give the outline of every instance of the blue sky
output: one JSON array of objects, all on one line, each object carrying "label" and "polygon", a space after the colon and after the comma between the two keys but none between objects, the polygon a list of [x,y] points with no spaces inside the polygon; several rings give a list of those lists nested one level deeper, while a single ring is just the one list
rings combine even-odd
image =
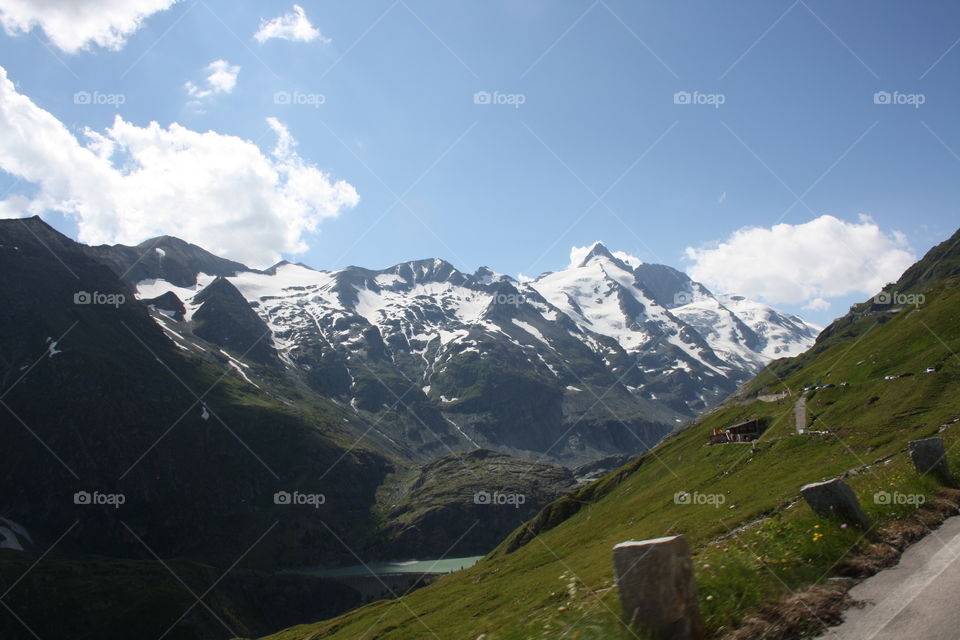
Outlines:
[{"label": "blue sky", "polygon": [[[90,237],[107,238],[120,213],[97,210],[163,203],[151,225],[127,220],[119,240],[158,230],[205,243],[236,230],[241,248],[254,248],[326,269],[355,264],[377,268],[414,258],[443,257],[465,271],[485,264],[502,273],[532,275],[566,266],[571,248],[597,240],[646,260],[688,269],[714,287],[738,289],[825,324],[876,285],[956,230],[959,183],[960,8],[953,2],[699,1],[438,1],[300,2],[305,17],[319,34],[308,40],[253,37],[264,22],[295,11],[291,2],[182,1],[153,13],[171,0],[106,1],[105,7],[144,6],[140,27],[108,46],[71,42],[59,15],[18,16],[0,0],[0,63],[16,91],[7,93],[8,119],[16,117],[19,96],[48,113],[85,146],[84,127],[103,135],[120,115],[128,130],[107,135],[119,149],[110,160],[122,175],[162,138],[173,146],[202,143],[185,132],[216,132],[202,158],[239,157],[222,138],[232,135],[260,147],[267,167],[327,186],[310,196],[284,191],[282,207],[307,207],[279,218],[285,233],[256,233],[255,210],[235,224],[204,223],[205,205],[186,191],[138,199],[130,195],[84,205],[70,189],[37,179],[46,156],[10,148],[0,159],[8,215],[36,212],[74,238],[85,223]],[[729,253],[750,254],[758,274],[771,270],[766,287],[744,274],[744,265],[726,274]],[[238,196],[278,207],[273,194],[244,192],[245,181],[235,177]],[[780,234],[731,237],[738,229],[780,225]],[[234,80],[209,80],[216,60]],[[293,144],[280,155],[270,155],[282,134]],[[24,131],[24,120],[17,126],[30,142],[57,136]],[[77,104],[77,92],[86,92],[96,104]],[[118,181],[101,175],[100,192]],[[224,243],[222,251],[237,256],[237,244]],[[709,253],[726,240],[727,252]],[[866,256],[889,255],[868,265]],[[803,250],[785,253],[783,243]]]}]

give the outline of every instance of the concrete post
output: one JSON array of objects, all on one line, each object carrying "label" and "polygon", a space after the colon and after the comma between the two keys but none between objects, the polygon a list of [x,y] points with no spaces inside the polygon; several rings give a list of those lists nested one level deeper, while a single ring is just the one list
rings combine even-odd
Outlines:
[{"label": "concrete post", "polygon": [[946,451],[943,439],[938,437],[926,438],[909,442],[909,449],[911,458],[917,471],[922,474],[930,474],[938,478],[940,482],[949,487],[957,487],[956,481],[951,472],[946,456]]},{"label": "concrete post", "polygon": [[825,517],[836,518],[855,524],[865,531],[870,529],[871,523],[863,511],[856,496],[850,487],[839,478],[835,478],[825,482],[807,484],[801,488],[801,494],[815,513]]},{"label": "concrete post", "polygon": [[613,560],[624,619],[631,627],[657,640],[702,640],[704,633],[700,615],[690,549],[683,535],[641,541],[628,541],[616,545],[613,550]]}]

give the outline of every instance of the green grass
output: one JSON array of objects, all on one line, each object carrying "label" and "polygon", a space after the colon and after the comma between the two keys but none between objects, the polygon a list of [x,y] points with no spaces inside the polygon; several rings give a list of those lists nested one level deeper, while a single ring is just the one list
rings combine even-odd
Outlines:
[{"label": "green grass", "polygon": [[[880,523],[905,514],[912,505],[874,505],[873,494],[880,490],[929,496],[935,486],[912,471],[905,449],[910,440],[941,434],[950,448],[960,443],[960,424],[939,433],[939,426],[960,415],[960,328],[955,320],[960,304],[960,287],[952,280],[927,290],[927,304],[886,317],[868,316],[844,327],[845,337],[833,334],[812,352],[792,361],[780,361],[749,383],[730,402],[619,471],[552,504],[534,520],[535,536],[518,531],[475,567],[451,575],[398,601],[377,602],[329,621],[292,628],[270,637],[274,640],[337,638],[477,638],[504,640],[515,638],[632,638],[619,623],[619,602],[613,586],[611,548],[620,541],[683,533],[693,547],[701,607],[709,637],[717,637],[748,613],[793,591],[829,578],[837,562],[862,542],[856,529],[815,517],[803,502],[796,502],[800,486],[893,456],[848,479],[871,518]],[[809,428],[825,434],[798,436],[794,430],[793,399],[769,403],[749,400],[751,396],[787,388],[794,390],[820,381],[851,384],[809,394]],[[769,418],[770,427],[754,448],[745,444],[706,446],[711,429],[757,417]],[[722,495],[723,505],[676,504],[673,497],[680,491]],[[913,377],[884,382],[883,375],[913,371]],[[717,540],[750,523],[757,523],[723,542]],[[920,375],[926,366],[938,366],[937,374]],[[955,468],[960,468],[960,456],[950,455]]]}]

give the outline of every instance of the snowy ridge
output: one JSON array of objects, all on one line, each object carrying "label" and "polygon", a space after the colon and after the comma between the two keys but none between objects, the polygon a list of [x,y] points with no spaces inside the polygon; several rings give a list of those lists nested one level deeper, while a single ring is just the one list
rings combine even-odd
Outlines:
[{"label": "snowy ridge", "polygon": [[[737,296],[714,296],[707,288],[668,266],[647,264],[595,242],[576,264],[523,283],[483,267],[469,275],[438,259],[407,262],[377,271],[351,267],[337,271],[317,271],[302,265],[281,263],[264,272],[246,271],[227,277],[270,329],[274,346],[283,363],[304,375],[312,386],[359,412],[401,409],[415,398],[431,402],[437,408],[436,424],[471,447],[490,445],[465,419],[453,421],[445,413],[470,404],[471,395],[450,384],[473,384],[476,363],[495,356],[498,365],[505,357],[573,402],[589,399],[584,379],[604,369],[623,400],[670,422],[695,414],[720,400],[772,359],[797,354],[810,347],[820,328],[766,305]],[[147,300],[171,291],[185,304],[186,316],[178,331],[187,326],[198,305],[191,299],[215,278],[199,273],[196,286],[180,288],[162,280],[143,280],[137,287],[137,296]],[[251,373],[231,358],[230,365],[252,384]]]}]

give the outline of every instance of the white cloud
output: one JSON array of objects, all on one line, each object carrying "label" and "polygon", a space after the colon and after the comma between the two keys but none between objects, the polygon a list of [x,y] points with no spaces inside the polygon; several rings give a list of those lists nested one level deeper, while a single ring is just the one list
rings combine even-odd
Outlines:
[{"label": "white cloud", "polygon": [[21,195],[0,202],[0,213],[17,209],[16,215],[28,215],[53,210],[63,211],[77,219],[81,242],[135,244],[155,235],[172,234],[222,255],[259,268],[276,262],[282,255],[306,251],[305,234],[315,230],[322,219],[335,216],[358,203],[358,194],[351,184],[333,179],[295,153],[296,144],[283,124],[272,118],[267,123],[278,135],[277,147],[267,154],[249,140],[212,131],[198,133],[175,123],[165,129],[155,122],[141,128],[117,116],[110,127],[101,132],[86,129],[80,141],[60,121],[17,91],[0,66],[0,168],[36,187],[28,203]]},{"label": "white cloud", "polygon": [[590,250],[596,243],[582,247],[572,246],[569,255],[569,263],[568,268],[575,268],[579,266]]},{"label": "white cloud", "polygon": [[814,311],[826,311],[832,306],[830,302],[822,298],[815,298],[802,306],[803,309]]},{"label": "white cloud", "polygon": [[209,64],[207,68],[210,73],[207,78],[207,82],[215,92],[223,92],[228,93],[232,91],[235,86],[240,67],[239,66],[231,65],[221,58]]},{"label": "white cloud", "polygon": [[180,0],[0,0],[0,22],[7,34],[12,35],[29,32],[38,26],[56,47],[71,54],[94,45],[112,50],[118,50],[123,47],[128,37],[139,29],[144,19],[157,12],[167,9]]},{"label": "white cloud", "polygon": [[[569,256],[570,262],[567,268],[575,268],[579,266],[587,255],[599,241],[598,241],[582,247],[572,246],[570,252]],[[640,259],[630,254],[620,251],[612,251],[611,254],[632,268],[644,263]]]},{"label": "white cloud", "polygon": [[231,65],[221,58],[210,63],[205,69],[207,73],[204,86],[199,86],[191,81],[186,82],[184,86],[190,96],[197,102],[201,101],[215,94],[222,93],[230,93],[236,85],[238,75],[241,66]]},{"label": "white cloud", "polygon": [[897,279],[916,259],[903,235],[898,232],[884,233],[869,216],[861,215],[857,223],[846,222],[830,215],[823,215],[802,225],[778,224],[771,228],[747,227],[739,230],[715,247],[686,249],[686,256],[694,262],[687,271],[691,277],[722,293],[737,293],[775,303],[804,304],[807,309],[819,311],[829,307],[829,299],[856,293],[870,295],[880,290],[884,284]]},{"label": "white cloud", "polygon": [[260,27],[253,37],[261,43],[273,38],[282,39],[292,41],[308,42],[319,38],[322,43],[329,43],[331,40],[325,36],[311,24],[304,11],[299,5],[294,4],[292,11],[269,20],[261,19]]},{"label": "white cloud", "polygon": [[620,260],[629,266],[635,268],[643,263],[640,259],[630,254],[620,251],[612,251],[612,255]]}]

